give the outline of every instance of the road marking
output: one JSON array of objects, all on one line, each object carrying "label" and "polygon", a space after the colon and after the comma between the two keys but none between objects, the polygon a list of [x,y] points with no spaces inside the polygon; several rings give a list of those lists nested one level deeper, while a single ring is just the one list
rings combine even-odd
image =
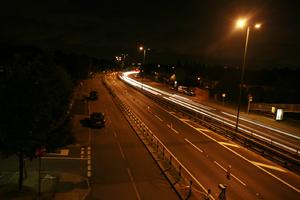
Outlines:
[{"label": "road marking", "polygon": [[171,130],[177,134],[179,134],[179,132],[175,129],[173,128],[172,124],[168,125],[170,124],[167,124],[167,127],[171,129]]},{"label": "road marking", "polygon": [[153,115],[160,120],[162,122],[163,121],[160,117],[155,114]]},{"label": "road marking", "polygon": [[235,147],[240,148],[240,146],[236,144],[224,142],[217,142],[220,144],[227,146]]},{"label": "road marking", "polygon": [[89,158],[85,158],[73,157],[41,157],[42,159],[55,160],[55,159],[60,160],[86,160]]},{"label": "road marking", "polygon": [[179,133],[176,129],[172,128],[170,129],[173,130],[176,134],[180,134]]},{"label": "road marking", "polygon": [[[245,186],[247,185],[233,174],[231,172],[230,175],[231,176],[234,178],[243,185]],[[227,168],[226,170],[222,165],[215,161],[213,162],[217,165],[226,172],[227,172]]]},{"label": "road marking", "polygon": [[87,177],[91,177],[91,171],[88,171],[87,173]]},{"label": "road marking", "polygon": [[210,130],[209,129],[201,128],[194,128],[197,129],[199,131],[203,131],[210,132]]},{"label": "road marking", "polygon": [[117,143],[120,151],[123,159],[125,160],[125,156],[122,149],[121,145],[118,143]]},{"label": "road marking", "polygon": [[129,168],[127,168],[127,171],[129,176],[134,189],[138,200],[141,200],[141,198],[135,183],[133,177]]},{"label": "road marking", "polygon": [[117,135],[115,131],[114,132],[114,137],[118,138],[117,137]]},{"label": "road marking", "polygon": [[177,118],[181,121],[188,122],[190,122],[190,120],[185,118],[179,118],[179,117]]},{"label": "road marking", "polygon": [[282,168],[272,165],[265,164],[253,161],[251,162],[255,165],[256,165],[267,168],[283,172],[287,173],[287,171]]},{"label": "road marking", "polygon": [[186,141],[199,151],[199,152],[203,153],[203,150],[202,150],[191,142],[186,138],[185,137],[185,141]]},{"label": "road marking", "polygon": [[89,132],[88,137],[88,142],[91,146],[91,129],[88,129],[88,134]]},{"label": "road marking", "polygon": [[[224,145],[220,143],[215,139],[208,135],[202,131],[195,129],[199,132],[207,137],[213,141],[214,141],[220,145],[233,153],[246,161],[252,164],[256,167],[263,171],[277,180],[287,186],[299,193],[300,193],[300,189],[297,188],[283,180],[270,172],[261,167],[262,166],[256,165],[251,161],[245,157],[231,149],[225,145]],[[185,122],[184,123],[193,128],[194,128],[193,126]],[[173,116],[177,118],[174,114]]]},{"label": "road marking", "polygon": [[59,150],[59,153],[47,153],[47,155],[51,155],[62,156],[68,156],[69,154],[69,149],[63,149]]},{"label": "road marking", "polygon": [[88,165],[87,167],[88,171],[91,171],[91,165]]}]

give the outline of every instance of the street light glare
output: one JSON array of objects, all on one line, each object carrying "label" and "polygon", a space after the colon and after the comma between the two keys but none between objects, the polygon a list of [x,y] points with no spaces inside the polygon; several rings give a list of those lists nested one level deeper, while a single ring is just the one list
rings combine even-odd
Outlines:
[{"label": "street light glare", "polygon": [[143,51],[144,48],[142,47],[144,46],[140,46],[139,49],[141,51]]},{"label": "street light glare", "polygon": [[257,29],[261,28],[261,23],[258,23],[253,26]]},{"label": "street light glare", "polygon": [[236,23],[236,27],[239,28],[244,28],[246,26],[247,20],[245,19],[238,19]]}]

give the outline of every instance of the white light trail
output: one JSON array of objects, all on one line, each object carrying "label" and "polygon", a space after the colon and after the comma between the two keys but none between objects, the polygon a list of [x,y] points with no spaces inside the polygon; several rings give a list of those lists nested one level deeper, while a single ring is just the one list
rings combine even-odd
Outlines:
[{"label": "white light trail", "polygon": [[[215,120],[227,125],[231,127],[235,127],[235,121],[221,116],[210,111],[212,110],[215,111],[216,109],[195,102],[190,99],[181,96],[176,94],[172,94],[164,91],[139,82],[135,80],[128,77],[130,75],[139,73],[139,71],[128,71],[130,72],[125,72],[119,77],[124,81],[132,85],[143,89],[153,94],[158,95],[166,95],[162,98],[175,103],[196,112],[214,119]],[[242,124],[238,128],[238,129],[249,134],[250,134],[267,142],[272,143],[285,148],[293,152],[297,151],[297,150],[265,137],[257,133],[262,133],[260,131],[252,129],[252,128]],[[240,120],[262,127],[272,131],[286,135],[295,138],[299,140],[300,137],[284,131],[274,128],[255,122],[249,120],[242,117],[240,117]],[[225,115],[230,116],[236,119],[236,116],[232,114],[225,112],[221,112]],[[256,133],[252,133],[255,131]]]}]

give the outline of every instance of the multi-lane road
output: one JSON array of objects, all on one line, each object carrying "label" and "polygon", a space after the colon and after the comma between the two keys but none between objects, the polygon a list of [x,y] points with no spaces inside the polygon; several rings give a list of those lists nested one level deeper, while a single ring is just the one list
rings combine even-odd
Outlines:
[{"label": "multi-lane road", "polygon": [[[220,191],[218,184],[222,183],[228,185],[227,192],[227,198],[232,199],[300,199],[300,178],[299,176],[264,158],[225,138],[174,112],[166,109],[155,103],[137,90],[129,86],[119,79],[114,75],[106,77],[111,86],[122,101],[128,105],[132,110],[164,144],[189,171],[203,185],[207,188],[211,189],[213,195],[216,199]],[[165,95],[165,98],[178,102],[184,105],[187,101],[190,107],[191,101],[180,97],[171,97],[158,90],[143,85],[142,89],[160,95]],[[195,105],[199,112],[214,114],[214,108],[207,107],[205,110],[197,105]],[[243,120],[241,128],[247,122],[249,127],[258,125]],[[225,121],[225,116],[230,117],[228,113],[224,113],[221,119]],[[294,137],[284,134],[280,134],[284,137]],[[230,170],[230,178],[225,177]],[[263,129],[266,127],[259,126]]]}]

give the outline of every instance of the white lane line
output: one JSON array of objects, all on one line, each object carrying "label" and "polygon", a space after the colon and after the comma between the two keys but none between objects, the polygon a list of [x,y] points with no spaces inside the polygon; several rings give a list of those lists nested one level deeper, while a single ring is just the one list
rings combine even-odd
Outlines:
[{"label": "white lane line", "polygon": [[265,164],[253,161],[251,162],[255,165],[256,165],[267,168],[275,170],[282,172],[288,173],[287,172],[287,171],[282,168],[272,165]]},{"label": "white lane line", "polygon": [[87,168],[88,171],[91,171],[91,165],[88,165]]},{"label": "white lane line", "polygon": [[60,152],[58,153],[48,153],[45,155],[56,156],[68,156],[69,154],[69,149],[62,149],[58,151]]},{"label": "white lane line", "polygon": [[173,127],[172,122],[171,124],[167,124],[167,127],[171,129],[171,130],[177,134],[179,134],[179,132],[175,129]]},{"label": "white lane line", "polygon": [[71,157],[41,157],[42,159],[53,160],[86,160],[89,158],[85,158]]},{"label": "white lane line", "polygon": [[141,198],[136,185],[134,181],[133,177],[129,168],[127,168],[127,171],[130,178],[131,182],[136,194],[138,200],[141,200]]},{"label": "white lane line", "polygon": [[[215,139],[208,135],[202,131],[195,129],[199,132],[207,137],[213,141],[214,141],[220,145],[233,153],[246,161],[250,163],[254,166],[263,171],[269,175],[274,178],[288,187],[289,187],[299,193],[300,193],[300,189],[299,189],[280,178],[268,171],[258,165],[253,164],[251,160],[250,160],[238,153],[233,150],[225,145],[221,144]],[[195,128],[189,124],[185,122],[184,123],[193,128]],[[173,116],[177,118],[175,115],[171,115]]]},{"label": "white lane line", "polygon": [[[231,172],[230,175],[231,176],[234,178],[243,185],[245,186],[247,185],[233,174]],[[222,165],[215,161],[213,162],[217,165],[226,172],[227,172],[227,168],[226,170]]]},{"label": "white lane line", "polygon": [[114,132],[114,137],[118,138],[117,137],[117,135],[115,131]]},{"label": "white lane line", "polygon": [[91,171],[88,171],[87,173],[87,177],[91,177]]},{"label": "white lane line", "polygon": [[162,122],[163,121],[160,117],[155,114],[153,115]]},{"label": "white lane line", "polygon": [[119,143],[117,143],[120,151],[123,159],[125,160],[125,156],[121,146]]},{"label": "white lane line", "polygon": [[199,152],[203,153],[203,150],[202,150],[191,142],[186,138],[185,137],[185,141],[186,141],[199,151]]},{"label": "white lane line", "polygon": [[173,130],[176,134],[180,134],[179,133],[176,129],[172,128],[170,129]]}]

